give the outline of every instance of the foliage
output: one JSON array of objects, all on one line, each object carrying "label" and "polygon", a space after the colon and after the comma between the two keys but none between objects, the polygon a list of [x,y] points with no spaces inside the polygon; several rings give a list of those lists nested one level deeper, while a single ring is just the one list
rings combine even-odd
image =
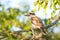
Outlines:
[{"label": "foliage", "polygon": [[[22,12],[17,8],[8,8],[8,13],[6,10],[5,12],[4,5],[0,5],[1,8],[2,6],[2,10],[0,12],[0,39],[5,40],[17,40],[30,39],[32,36],[32,34],[30,26],[31,25],[30,20],[26,20],[28,21],[26,23],[22,22],[16,18],[18,17],[16,16],[20,16],[24,14],[24,12]],[[44,25],[47,25],[52,24],[51,20],[50,19],[56,20],[55,15],[55,11],[60,9],[60,8],[57,8],[56,5],[59,5],[60,7],[60,1],[58,0],[51,0],[51,3],[49,7],[54,10],[53,11],[51,14],[51,18],[47,19],[44,19]],[[45,15],[46,13],[46,9],[48,6],[48,0],[36,0],[38,1],[34,2],[34,5],[37,6],[38,10],[40,10],[41,6],[44,10]],[[55,40],[60,40],[60,36],[56,36],[58,37],[55,36],[58,34],[53,33],[48,31],[49,28],[46,29],[48,30],[46,30],[48,34],[47,33],[47,37],[48,39],[46,40],[53,40],[52,36],[56,37],[54,39]],[[13,32],[9,29],[13,26],[14,26],[18,27],[22,29],[22,31],[13,31]],[[31,11],[36,11],[35,7],[34,10]],[[60,24],[59,22],[55,22],[58,24],[59,23]],[[60,15],[59,14],[59,16],[60,16]],[[58,17],[58,16],[57,15],[57,17]],[[25,20],[25,19],[24,18],[24,20]],[[54,34],[56,35],[53,35]]]}]

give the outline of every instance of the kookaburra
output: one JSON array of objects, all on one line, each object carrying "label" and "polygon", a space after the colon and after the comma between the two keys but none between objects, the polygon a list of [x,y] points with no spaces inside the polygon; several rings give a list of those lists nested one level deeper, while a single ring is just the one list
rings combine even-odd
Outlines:
[{"label": "kookaburra", "polygon": [[31,13],[24,15],[27,16],[30,18],[32,26],[34,29],[40,29],[41,32],[45,33],[44,28],[44,26],[41,19],[39,19],[36,15],[35,17],[35,13],[32,13],[31,11]]}]

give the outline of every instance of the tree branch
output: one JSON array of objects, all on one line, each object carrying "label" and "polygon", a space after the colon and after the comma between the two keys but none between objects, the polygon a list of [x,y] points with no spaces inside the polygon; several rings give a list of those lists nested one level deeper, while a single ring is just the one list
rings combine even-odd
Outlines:
[{"label": "tree branch", "polygon": [[49,28],[53,26],[60,20],[60,15],[57,20],[49,25],[45,26],[45,28]]},{"label": "tree branch", "polygon": [[[17,31],[11,32],[10,30],[10,35],[14,37],[17,37],[15,36],[20,37],[21,35],[21,33],[26,32],[32,31],[30,30],[20,30],[22,31]],[[0,39],[8,38],[8,35],[6,33],[2,32],[0,32],[0,37],[1,35]]]},{"label": "tree branch", "polygon": [[0,33],[0,39],[3,39],[7,37],[7,35],[1,32]]}]

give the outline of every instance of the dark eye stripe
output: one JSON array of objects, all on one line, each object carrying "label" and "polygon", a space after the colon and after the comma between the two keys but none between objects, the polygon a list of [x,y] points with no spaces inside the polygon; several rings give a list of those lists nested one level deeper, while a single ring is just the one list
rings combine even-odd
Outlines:
[{"label": "dark eye stripe", "polygon": [[30,13],[31,15],[35,15],[35,13]]}]

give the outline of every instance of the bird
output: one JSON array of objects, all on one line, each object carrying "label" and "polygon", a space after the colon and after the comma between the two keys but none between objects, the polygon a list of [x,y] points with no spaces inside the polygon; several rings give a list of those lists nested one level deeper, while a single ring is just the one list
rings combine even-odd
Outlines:
[{"label": "bird", "polygon": [[41,19],[40,18],[36,16],[34,12],[31,12],[27,14],[24,16],[28,16],[31,21],[32,27],[32,28],[36,29],[40,29],[41,32],[46,33],[44,29],[44,26]]}]

